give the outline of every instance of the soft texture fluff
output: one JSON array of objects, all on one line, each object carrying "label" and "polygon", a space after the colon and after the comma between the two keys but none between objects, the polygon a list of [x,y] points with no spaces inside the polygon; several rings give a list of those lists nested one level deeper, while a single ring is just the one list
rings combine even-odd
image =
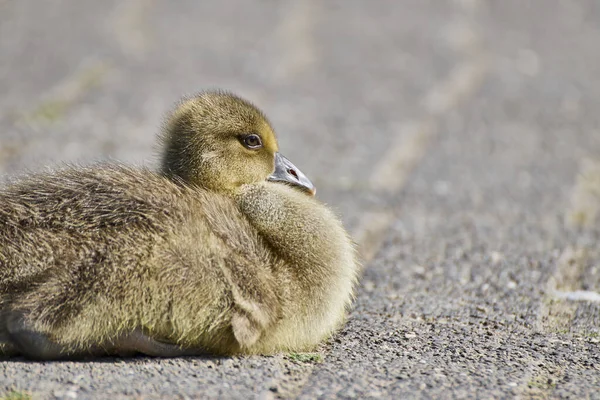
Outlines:
[{"label": "soft texture fluff", "polygon": [[[223,92],[207,92],[183,102],[170,116],[163,136],[164,150],[163,167],[159,172],[117,165],[101,165],[85,168],[68,168],[57,172],[31,175],[0,189],[0,354],[23,354],[35,358],[77,357],[93,354],[128,354],[135,351],[158,356],[177,355],[159,349],[162,343],[195,353],[230,354],[265,354],[283,351],[305,351],[313,348],[340,326],[350,303],[359,268],[352,243],[338,219],[322,203],[289,185],[267,181],[278,146],[273,130],[261,112],[245,100]],[[156,352],[125,344],[123,338],[137,331],[152,342]],[[260,151],[248,150],[239,141],[249,131],[260,135],[263,145]],[[29,332],[35,343],[47,342],[60,349],[59,353],[41,351],[30,345]],[[12,326],[26,327],[25,334],[11,332]]]}]

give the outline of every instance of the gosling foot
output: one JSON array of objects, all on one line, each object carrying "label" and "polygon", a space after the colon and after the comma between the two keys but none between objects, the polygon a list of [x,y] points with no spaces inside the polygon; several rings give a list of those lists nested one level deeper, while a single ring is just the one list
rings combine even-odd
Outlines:
[{"label": "gosling foot", "polygon": [[110,345],[106,346],[93,345],[85,350],[74,352],[66,347],[51,340],[46,334],[38,332],[32,328],[26,318],[20,313],[12,313],[7,319],[6,329],[10,340],[6,345],[6,349],[0,347],[0,354],[11,355],[21,354],[31,359],[40,360],[53,360],[83,358],[87,356],[93,356],[117,354],[123,356],[132,356],[140,353],[152,357],[173,357],[203,355],[207,353],[200,349],[185,348],[172,344],[160,342],[146,335],[139,330],[122,335]]},{"label": "gosling foot", "polygon": [[6,330],[11,341],[12,349],[28,358],[39,360],[53,360],[67,358],[71,356],[65,347],[52,341],[47,335],[36,331],[31,327],[29,322],[24,318],[23,314],[14,312],[8,315],[6,322]]},{"label": "gosling foot", "polygon": [[123,356],[131,355],[136,353],[140,353],[152,357],[162,357],[169,358],[174,357],[203,355],[207,353],[200,349],[188,348],[183,348],[177,345],[161,342],[154,339],[148,336],[139,330],[136,330],[131,333],[126,334],[122,336],[115,342],[114,347],[116,353]]}]

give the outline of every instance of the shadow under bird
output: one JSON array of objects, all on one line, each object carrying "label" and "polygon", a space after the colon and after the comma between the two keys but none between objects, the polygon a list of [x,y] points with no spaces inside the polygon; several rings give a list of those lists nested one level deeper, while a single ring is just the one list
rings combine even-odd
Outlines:
[{"label": "shadow under bird", "polygon": [[266,354],[284,351],[309,351],[343,324],[359,269],[353,244],[340,222],[328,208],[314,198],[315,189],[309,179],[279,152],[274,131],[263,113],[247,101],[225,92],[206,92],[181,102],[167,119],[162,138],[162,165],[159,171],[104,164],[84,168],[70,167],[58,171],[28,175],[0,188],[0,356],[22,355],[35,359],[55,359],[107,355],[132,355],[137,353],[163,357],[204,354]]}]

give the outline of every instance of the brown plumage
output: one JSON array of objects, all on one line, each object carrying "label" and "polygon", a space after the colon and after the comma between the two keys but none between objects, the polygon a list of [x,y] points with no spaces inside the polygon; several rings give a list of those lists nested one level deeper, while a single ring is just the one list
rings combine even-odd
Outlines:
[{"label": "brown plumage", "polygon": [[142,353],[157,356],[173,356],[189,354],[258,354],[309,350],[341,326],[359,269],[352,243],[337,218],[322,204],[309,195],[315,190],[303,174],[279,154],[273,129],[262,113],[247,101],[223,92],[207,92],[182,102],[169,117],[163,135],[163,160],[160,172],[117,165],[72,168],[25,177],[0,190],[0,355],[23,354],[31,358],[52,359],[90,355]]}]

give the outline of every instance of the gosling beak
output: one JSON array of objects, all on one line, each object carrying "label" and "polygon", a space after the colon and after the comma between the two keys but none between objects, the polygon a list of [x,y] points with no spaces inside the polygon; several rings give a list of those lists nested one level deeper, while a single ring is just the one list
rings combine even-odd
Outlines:
[{"label": "gosling beak", "polygon": [[308,178],[295,166],[287,159],[279,153],[275,153],[275,169],[272,175],[271,175],[266,179],[270,181],[286,183],[299,188],[311,196],[316,195],[316,188]]}]

